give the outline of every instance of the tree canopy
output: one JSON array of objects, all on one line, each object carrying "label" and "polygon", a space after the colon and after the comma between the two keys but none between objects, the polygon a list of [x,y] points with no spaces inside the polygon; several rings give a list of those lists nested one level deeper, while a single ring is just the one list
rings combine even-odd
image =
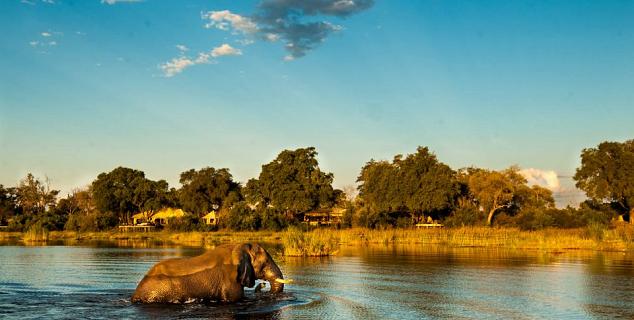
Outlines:
[{"label": "tree canopy", "polygon": [[456,180],[454,171],[448,166],[440,161],[425,147],[418,147],[416,153],[408,155],[403,159],[401,155],[395,156],[393,162],[371,160],[363,167],[357,180],[360,184],[359,189],[359,195],[370,214],[375,213],[391,213],[400,212],[408,214],[418,220],[423,215],[445,213],[452,207],[459,192],[459,186]]},{"label": "tree canopy", "polygon": [[181,173],[180,178],[180,182],[182,186],[178,191],[178,196],[181,205],[184,210],[200,216],[205,214],[213,210],[227,206],[228,207],[241,200],[241,188],[240,184],[234,181],[228,169],[215,169],[211,167],[207,167],[197,171],[193,169]]},{"label": "tree canopy", "polygon": [[332,173],[325,173],[320,170],[316,156],[318,154],[314,147],[310,147],[293,150],[284,150],[271,162],[262,166],[262,170],[258,178],[249,180],[246,186],[245,193],[248,201],[254,204],[257,203],[263,208],[271,207],[284,212],[290,217],[315,209],[331,207],[337,199],[340,193],[332,188],[333,177]]},{"label": "tree canopy", "polygon": [[634,140],[630,140],[623,142],[602,142],[595,148],[590,148],[584,149],[581,153],[581,165],[576,171],[574,178],[577,187],[585,192],[588,197],[594,200],[602,202],[612,202],[618,205],[624,212],[629,214],[630,223],[634,214]]},{"label": "tree canopy", "polygon": [[112,212],[117,214],[120,220],[128,220],[131,213],[149,210],[157,210],[169,203],[169,194],[168,185],[165,180],[153,181],[146,178],[143,171],[123,167],[119,167],[107,173],[102,173],[98,175],[97,179],[93,181],[92,186],[93,197],[96,208],[102,212]]},{"label": "tree canopy", "polygon": [[537,186],[529,187],[526,180],[519,172],[519,168],[513,166],[505,170],[500,171],[472,168],[465,169],[462,173],[465,177],[461,178],[466,182],[469,194],[478,205],[487,213],[487,217],[486,221],[487,225],[491,225],[495,214],[503,208],[510,212],[519,210],[526,207],[545,208],[554,208],[554,199],[550,190]]}]

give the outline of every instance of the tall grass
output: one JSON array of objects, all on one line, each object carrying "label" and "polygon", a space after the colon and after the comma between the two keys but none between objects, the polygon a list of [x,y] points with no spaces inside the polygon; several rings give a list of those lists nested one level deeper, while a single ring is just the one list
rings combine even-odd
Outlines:
[{"label": "tall grass", "polygon": [[309,232],[304,232],[296,228],[290,228],[282,235],[282,241],[284,248],[283,252],[285,256],[327,256],[336,254],[338,250],[338,239],[331,230],[319,229]]},{"label": "tall grass", "polygon": [[49,240],[49,232],[47,228],[43,227],[41,223],[36,223],[29,227],[29,228],[24,234],[23,240],[27,242],[44,242]]},{"label": "tall grass", "polygon": [[246,232],[219,231],[215,232],[172,232],[122,233],[114,231],[81,233],[73,232],[48,231],[40,225],[34,225],[25,233],[10,233],[0,236],[0,240],[6,241],[20,237],[25,241],[70,240],[77,241],[95,240],[116,241],[149,241],[196,246],[216,245],[222,243],[255,242],[280,243],[284,244],[284,254],[288,256],[322,256],[336,254],[339,244],[354,245],[379,244],[407,244],[436,245],[452,247],[482,247],[520,249],[536,249],[554,251],[570,249],[580,249],[614,251],[634,251],[634,225],[621,223],[609,227],[599,224],[576,229],[563,229],[551,228],[534,231],[524,231],[514,228],[469,227],[434,229],[393,229],[377,230],[358,228],[340,230],[326,229],[317,229],[310,231],[302,231],[293,227],[283,232],[264,231]]}]

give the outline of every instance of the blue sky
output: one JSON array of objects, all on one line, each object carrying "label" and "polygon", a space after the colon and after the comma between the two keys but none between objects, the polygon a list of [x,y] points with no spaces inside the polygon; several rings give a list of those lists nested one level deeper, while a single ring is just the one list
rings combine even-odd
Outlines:
[{"label": "blue sky", "polygon": [[[354,183],[362,165],[370,159],[390,159],[396,154],[414,152],[418,145],[428,146],[453,169],[472,165],[500,170],[513,164],[535,169],[536,175],[551,171],[569,177],[578,165],[580,150],[606,140],[634,139],[634,18],[634,1],[355,1],[321,0],[308,3],[295,0],[231,1],[1,0],[0,25],[4,31],[0,51],[0,184],[13,185],[28,172],[49,177],[53,186],[65,191],[88,184],[97,174],[122,165],[144,170],[151,179],[165,178],[176,188],[180,171],[208,166],[229,168],[240,182],[258,175],[260,167],[283,149],[315,145],[323,169],[334,173],[337,188]],[[569,178],[560,178],[560,192],[569,188]]]}]

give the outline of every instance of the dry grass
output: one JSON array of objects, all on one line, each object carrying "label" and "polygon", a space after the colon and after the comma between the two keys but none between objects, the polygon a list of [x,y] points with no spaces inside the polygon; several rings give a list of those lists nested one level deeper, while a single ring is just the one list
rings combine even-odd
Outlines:
[{"label": "dry grass", "polygon": [[284,256],[324,256],[335,255],[338,250],[339,239],[335,236],[331,230],[318,229],[310,232],[303,232],[295,228],[290,228],[283,233],[282,241],[284,248]]},{"label": "dry grass", "polygon": [[152,241],[157,243],[203,246],[225,243],[252,242],[283,243],[284,247],[284,254],[288,256],[320,256],[336,254],[339,244],[357,245],[372,244],[408,244],[437,245],[451,247],[475,247],[521,249],[534,249],[552,251],[575,249],[613,251],[634,251],[634,225],[618,224],[610,228],[594,225],[578,229],[547,229],[535,231],[523,231],[513,228],[470,227],[438,229],[397,229],[375,230],[360,228],[339,230],[321,229],[305,232],[293,228],[283,232],[264,231],[252,232],[233,232],[229,231],[207,232],[156,232],[140,233],[98,232],[85,233],[36,230],[30,230],[26,233],[0,232],[0,241],[6,241],[21,239],[25,241],[44,241],[49,240],[80,241],[95,240],[135,242]]},{"label": "dry grass", "polygon": [[28,242],[45,242],[49,240],[49,231],[40,224],[34,224],[29,228],[27,232],[25,232],[23,237],[23,241]]}]

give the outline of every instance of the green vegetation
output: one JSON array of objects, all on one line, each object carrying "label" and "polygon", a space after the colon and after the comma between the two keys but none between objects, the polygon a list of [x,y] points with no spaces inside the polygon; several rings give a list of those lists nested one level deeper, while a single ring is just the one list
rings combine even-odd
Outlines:
[{"label": "green vegetation", "polygon": [[338,248],[340,239],[334,233],[329,230],[317,229],[310,232],[305,232],[291,226],[282,236],[282,241],[284,248],[284,256],[325,256],[334,255],[338,252]]},{"label": "green vegetation", "polygon": [[[191,236],[177,236],[181,238],[208,239],[208,231],[226,230],[247,232],[290,230],[284,233],[287,255],[320,255],[336,251],[334,242],[347,242],[347,235],[358,231],[336,231],[336,241],[332,238],[333,231],[300,232],[298,228],[308,228],[303,222],[305,214],[317,210],[327,211],[337,208],[343,213],[332,225],[334,229],[365,230],[359,239],[378,239],[382,242],[424,240],[428,236],[441,242],[465,245],[496,241],[503,235],[505,245],[514,245],[525,240],[506,241],[519,235],[550,230],[570,229],[570,242],[591,240],[597,242],[616,241],[629,248],[632,239],[629,227],[622,227],[623,221],[631,220],[634,201],[634,140],[623,142],[603,142],[596,148],[584,149],[581,154],[581,164],[574,177],[578,186],[590,197],[577,207],[555,208],[552,192],[539,186],[529,186],[517,167],[512,166],[500,171],[477,168],[453,169],[440,161],[428,148],[419,147],[414,154],[394,156],[392,161],[369,161],[361,169],[358,179],[358,197],[354,188],[348,188],[345,192],[332,188],[333,174],[320,170],[316,151],[313,147],[282,151],[273,161],[264,165],[257,179],[251,179],[244,187],[233,179],[229,169],[206,167],[199,170],[191,169],[180,174],[180,189],[170,188],[165,180],[154,181],[146,178],[143,171],[121,167],[99,174],[87,188],[76,190],[59,200],[58,191],[50,188],[49,183],[29,174],[15,187],[0,186],[0,223],[6,231],[28,232],[23,237],[31,239],[53,238],[57,231],[67,231],[78,236],[99,232],[115,230],[117,225],[131,223],[131,215],[142,212],[151,213],[167,207],[184,209],[188,214],[183,217],[169,220],[164,231],[171,235],[193,232]],[[449,228],[442,231],[411,231],[413,225],[431,220],[442,223]],[[217,212],[218,224],[208,226],[201,220],[211,209]],[[544,236],[545,243],[557,237]]]}]

